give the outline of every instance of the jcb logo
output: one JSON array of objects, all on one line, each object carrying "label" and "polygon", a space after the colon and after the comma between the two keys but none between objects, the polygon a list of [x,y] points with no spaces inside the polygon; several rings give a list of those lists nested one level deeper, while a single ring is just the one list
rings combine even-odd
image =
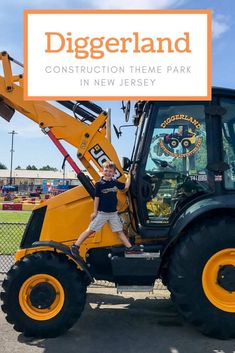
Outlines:
[{"label": "jcb logo", "polygon": [[[89,150],[89,152],[98,164],[102,167],[105,162],[110,160],[109,158],[101,148],[99,145],[95,145],[94,147]],[[116,169],[114,177],[118,179],[121,175],[121,173]]]}]

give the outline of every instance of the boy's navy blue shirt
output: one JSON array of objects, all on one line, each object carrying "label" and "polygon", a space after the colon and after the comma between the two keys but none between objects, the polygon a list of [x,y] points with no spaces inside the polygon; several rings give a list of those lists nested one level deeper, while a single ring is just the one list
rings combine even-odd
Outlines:
[{"label": "boy's navy blue shirt", "polygon": [[125,183],[120,182],[114,179],[112,179],[108,181],[102,178],[99,182],[96,183],[95,188],[95,197],[99,197],[100,198],[99,202],[98,211],[109,212],[113,212],[117,211],[117,196],[116,194],[118,189],[122,191],[125,187]]}]

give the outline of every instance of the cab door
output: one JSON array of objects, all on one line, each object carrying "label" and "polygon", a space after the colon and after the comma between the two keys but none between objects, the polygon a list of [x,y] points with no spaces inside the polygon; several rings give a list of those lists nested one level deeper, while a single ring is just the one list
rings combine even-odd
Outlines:
[{"label": "cab door", "polygon": [[196,197],[212,192],[210,185],[206,167],[207,165],[207,139],[205,107],[206,103],[190,102],[152,102],[148,115],[143,122],[142,133],[140,133],[136,155],[136,166],[134,178],[135,182],[136,206],[136,210],[139,221],[140,233],[148,234],[148,230],[155,235],[164,233],[163,229],[167,230],[171,223],[176,213],[188,202]]}]

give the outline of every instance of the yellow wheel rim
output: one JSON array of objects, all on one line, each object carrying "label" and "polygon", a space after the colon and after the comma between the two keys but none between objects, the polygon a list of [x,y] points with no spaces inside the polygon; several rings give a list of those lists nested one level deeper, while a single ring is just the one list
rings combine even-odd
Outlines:
[{"label": "yellow wheel rim", "polygon": [[[38,274],[33,276],[32,276],[25,281],[22,286],[19,293],[19,301],[21,308],[26,315],[32,319],[41,321],[48,320],[56,316],[61,310],[63,306],[65,297],[63,288],[59,281],[54,277],[47,274]],[[48,292],[52,293],[50,302],[48,302],[47,294]],[[37,301],[35,306],[35,299],[33,300],[36,294],[36,301]]]},{"label": "yellow wheel rim", "polygon": [[211,257],[206,264],[203,271],[202,278],[202,283],[204,291],[209,301],[216,307],[226,312],[235,312],[235,291],[231,292],[228,291],[222,287],[217,283],[218,277],[218,272],[222,266],[231,265],[235,266],[235,248],[229,248],[218,252]]}]

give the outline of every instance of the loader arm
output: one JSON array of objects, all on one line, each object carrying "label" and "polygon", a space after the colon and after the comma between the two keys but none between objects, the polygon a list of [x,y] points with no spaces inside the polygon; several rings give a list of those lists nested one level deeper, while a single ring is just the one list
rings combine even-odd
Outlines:
[{"label": "loader arm", "polygon": [[125,181],[125,177],[118,157],[110,141],[106,136],[106,124],[108,117],[108,113],[92,103],[84,102],[84,105],[89,107],[95,106],[95,115],[81,108],[77,102],[73,102],[67,101],[59,103],[73,111],[76,115],[77,110],[82,113],[86,117],[79,120],[75,118],[49,103],[45,101],[26,101],[24,98],[24,83],[23,74],[13,75],[12,70],[12,62],[19,64],[4,51],[0,55],[0,59],[2,63],[3,74],[0,78],[0,115],[9,122],[15,110],[21,113],[34,122],[46,133],[50,132],[58,140],[63,140],[72,145],[77,149],[77,155],[79,160],[91,176],[95,182],[99,179],[99,175],[94,166],[94,165],[100,170],[103,162],[108,159],[114,161],[117,167],[117,176],[121,181]]}]

